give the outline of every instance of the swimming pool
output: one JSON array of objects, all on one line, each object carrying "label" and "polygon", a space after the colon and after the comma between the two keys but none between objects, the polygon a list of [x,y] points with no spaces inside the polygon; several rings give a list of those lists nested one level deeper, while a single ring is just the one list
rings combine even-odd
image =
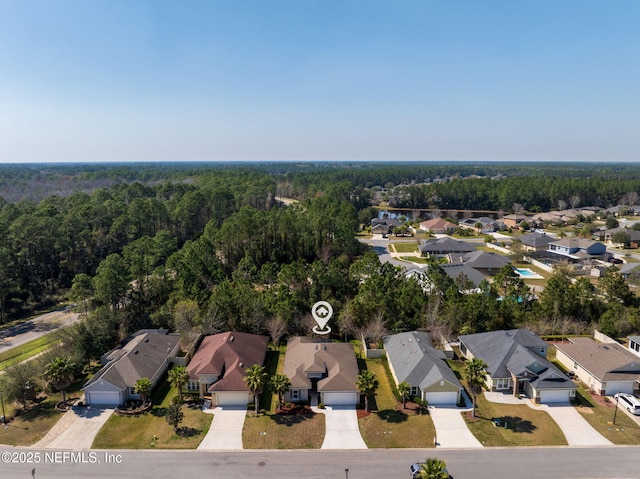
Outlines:
[{"label": "swimming pool", "polygon": [[543,276],[542,276],[528,268],[515,268],[516,273],[522,278],[531,279],[543,279]]}]

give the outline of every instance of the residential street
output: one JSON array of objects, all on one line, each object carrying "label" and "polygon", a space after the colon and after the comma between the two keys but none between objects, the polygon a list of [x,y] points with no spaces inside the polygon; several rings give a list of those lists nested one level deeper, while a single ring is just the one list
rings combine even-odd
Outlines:
[{"label": "residential street", "polygon": [[79,320],[79,314],[68,311],[57,311],[45,314],[34,319],[0,332],[0,352],[6,351],[19,346],[29,341],[36,339],[49,333],[57,329],[71,325]]},{"label": "residential street", "polygon": [[[524,448],[494,448],[447,450],[419,449],[406,450],[388,449],[337,451],[314,450],[217,452],[155,450],[151,451],[107,451],[94,451],[95,457],[77,455],[75,459],[48,451],[49,456],[45,457],[45,451],[38,451],[5,447],[0,449],[2,476],[13,479],[109,479],[118,478],[155,479],[173,477],[204,477],[234,479],[257,477],[265,479],[369,479],[373,478],[402,479],[409,477],[409,464],[434,456],[445,460],[450,473],[456,479],[509,479],[516,477],[531,479],[629,479],[638,477],[638,461],[640,446],[624,447],[580,448],[556,447]],[[19,454],[23,452],[40,452],[39,458]]]}]

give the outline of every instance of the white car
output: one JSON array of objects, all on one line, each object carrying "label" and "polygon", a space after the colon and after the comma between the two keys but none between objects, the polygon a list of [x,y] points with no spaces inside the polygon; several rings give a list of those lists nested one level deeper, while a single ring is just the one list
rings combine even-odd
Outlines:
[{"label": "white car", "polygon": [[640,401],[634,396],[630,394],[626,393],[618,393],[613,396],[617,400],[618,404],[622,405],[626,410],[635,415],[640,415]]}]

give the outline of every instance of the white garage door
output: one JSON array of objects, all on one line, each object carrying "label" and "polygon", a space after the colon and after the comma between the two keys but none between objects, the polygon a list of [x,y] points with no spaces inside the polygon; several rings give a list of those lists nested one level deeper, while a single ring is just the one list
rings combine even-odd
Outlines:
[{"label": "white garage door", "polygon": [[248,393],[217,393],[217,406],[246,406],[248,403]]},{"label": "white garage door", "polygon": [[569,392],[566,390],[557,390],[553,391],[540,391],[540,403],[552,403],[565,402],[569,402]]},{"label": "white garage door", "polygon": [[633,387],[634,383],[627,381],[607,381],[606,386],[606,395],[611,396],[618,392],[622,392],[630,394],[634,393]]},{"label": "white garage door", "polygon": [[356,405],[359,401],[359,396],[357,392],[328,392],[323,394],[324,404],[329,406],[348,405]]},{"label": "white garage door", "polygon": [[426,399],[430,405],[454,405],[457,403],[458,395],[456,392],[426,392]]},{"label": "white garage door", "polygon": [[120,394],[117,392],[85,392],[85,398],[86,402],[91,405],[111,405],[116,406],[121,404],[120,398]]}]

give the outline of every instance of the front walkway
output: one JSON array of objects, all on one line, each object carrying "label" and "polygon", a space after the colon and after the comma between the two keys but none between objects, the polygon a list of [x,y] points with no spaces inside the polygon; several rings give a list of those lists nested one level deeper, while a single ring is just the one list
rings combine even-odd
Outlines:
[{"label": "front walkway", "polygon": [[219,407],[203,410],[204,413],[215,414],[207,434],[196,449],[200,450],[243,450],[242,435],[243,427],[247,411],[246,405],[237,407]]},{"label": "front walkway", "polygon": [[59,421],[64,427],[64,431],[57,431],[58,435],[45,445],[44,441],[48,435],[36,444],[40,446],[49,449],[89,450],[96,435],[109,418],[114,412],[114,408],[86,407],[74,406],[71,411],[66,412],[64,417]]},{"label": "front walkway", "polygon": [[534,404],[529,398],[518,398],[509,393],[493,392],[488,391],[484,393],[487,400],[497,403],[510,404],[525,404],[533,409],[544,411],[548,413],[561,429],[569,446],[593,446],[612,445],[612,443],[604,437],[591,426],[573,406],[567,403],[539,404]]},{"label": "front walkway", "polygon": [[357,414],[355,406],[326,406],[325,409],[312,408],[314,412],[325,414],[325,436],[321,449],[368,449],[360,434]]}]

